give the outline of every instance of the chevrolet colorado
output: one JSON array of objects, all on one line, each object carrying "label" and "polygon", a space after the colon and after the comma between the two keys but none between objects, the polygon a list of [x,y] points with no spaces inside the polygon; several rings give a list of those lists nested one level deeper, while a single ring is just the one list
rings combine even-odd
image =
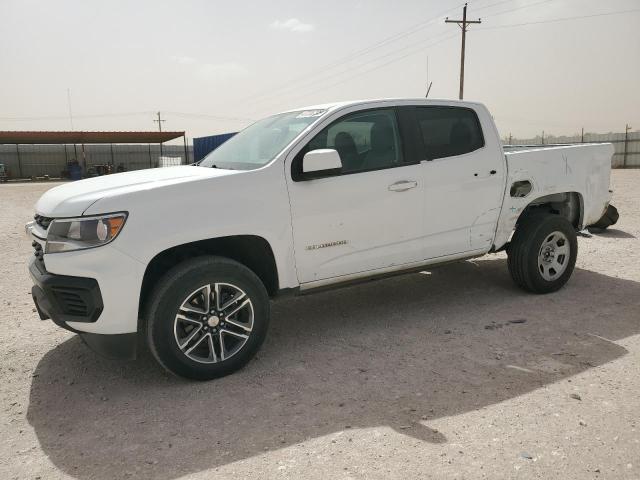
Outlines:
[{"label": "chevrolet colorado", "polygon": [[271,298],[401,272],[414,271],[428,265],[476,257],[506,249],[509,272],[517,285],[532,293],[550,293],[562,287],[572,274],[577,254],[576,232],[599,221],[608,206],[612,145],[603,143],[505,151],[487,107],[471,102],[405,99],[345,102],[287,111],[256,122],[209,154],[199,165],[127,172],[65,184],[48,190],[37,202],[35,220],[25,225],[35,251],[28,268],[34,283],[32,294],[40,317],[81,335],[89,347],[106,354],[133,359],[138,340],[145,340],[158,363],[174,374],[203,381],[239,370],[256,352],[267,334]]}]

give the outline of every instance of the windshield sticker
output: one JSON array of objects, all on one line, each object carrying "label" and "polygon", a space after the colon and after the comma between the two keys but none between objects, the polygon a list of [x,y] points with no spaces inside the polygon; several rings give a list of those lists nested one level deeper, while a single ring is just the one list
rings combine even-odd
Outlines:
[{"label": "windshield sticker", "polygon": [[304,118],[317,117],[322,115],[327,110],[320,109],[318,110],[309,110],[303,111],[295,117],[298,118]]}]

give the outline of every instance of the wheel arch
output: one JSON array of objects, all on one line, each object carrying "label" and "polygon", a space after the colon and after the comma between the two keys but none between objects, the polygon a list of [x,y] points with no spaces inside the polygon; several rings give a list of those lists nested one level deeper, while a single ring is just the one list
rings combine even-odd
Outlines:
[{"label": "wheel arch", "polygon": [[174,266],[190,258],[207,255],[216,255],[234,260],[242,264],[254,272],[261,280],[270,296],[275,296],[279,290],[279,280],[275,256],[271,246],[267,240],[262,237],[254,235],[235,235],[195,241],[171,247],[155,255],[146,267],[142,282],[139,299],[138,318],[142,321],[147,303],[154,286],[161,277]]},{"label": "wheel arch", "polygon": [[579,231],[583,226],[584,212],[584,200],[581,193],[574,191],[569,191],[550,194],[538,197],[530,201],[523,209],[516,221],[514,228],[524,220],[532,215],[546,212],[547,213],[560,215],[565,218]]},{"label": "wheel arch", "polygon": [[559,192],[539,196],[531,199],[527,196],[521,197],[510,195],[506,198],[499,220],[493,245],[490,251],[495,252],[503,250],[507,247],[512,238],[513,234],[520,224],[529,217],[536,214],[554,214],[562,216],[568,220],[576,230],[581,230],[584,226],[585,205],[582,193],[572,190]]}]

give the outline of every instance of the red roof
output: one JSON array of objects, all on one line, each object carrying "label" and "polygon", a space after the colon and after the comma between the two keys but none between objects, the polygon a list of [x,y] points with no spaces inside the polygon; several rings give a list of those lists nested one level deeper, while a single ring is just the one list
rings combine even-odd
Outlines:
[{"label": "red roof", "polygon": [[163,143],[184,136],[185,132],[167,132],[149,131],[145,132],[129,131],[97,131],[93,132],[81,131],[0,131],[0,144],[100,144],[123,143]]}]

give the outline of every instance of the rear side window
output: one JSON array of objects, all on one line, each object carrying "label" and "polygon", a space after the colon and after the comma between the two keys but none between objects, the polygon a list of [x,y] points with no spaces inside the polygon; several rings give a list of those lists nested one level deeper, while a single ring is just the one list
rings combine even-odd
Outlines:
[{"label": "rear side window", "polygon": [[474,151],[485,146],[481,128],[476,114],[472,109],[456,107],[437,107],[416,107],[415,113],[420,135],[424,145],[426,157],[429,160],[460,155]]}]

